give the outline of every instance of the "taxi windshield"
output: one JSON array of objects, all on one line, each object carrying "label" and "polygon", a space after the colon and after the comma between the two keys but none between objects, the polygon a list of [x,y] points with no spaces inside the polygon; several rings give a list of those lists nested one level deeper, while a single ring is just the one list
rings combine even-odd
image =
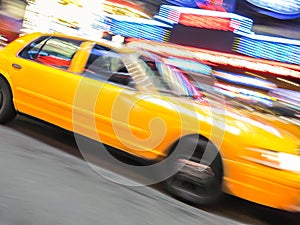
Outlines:
[{"label": "taxi windshield", "polygon": [[150,79],[155,89],[161,93],[168,94],[180,97],[188,97],[196,99],[200,97],[201,95],[199,91],[191,81],[187,78],[185,74],[175,67],[170,65],[166,65],[166,64],[158,60],[154,60],[150,58],[144,56],[140,56],[139,59],[140,65],[142,65],[147,75]]}]

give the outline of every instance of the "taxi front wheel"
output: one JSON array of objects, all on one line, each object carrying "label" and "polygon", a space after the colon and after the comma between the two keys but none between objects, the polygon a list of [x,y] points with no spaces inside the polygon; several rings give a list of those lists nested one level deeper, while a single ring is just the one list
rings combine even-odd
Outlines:
[{"label": "taxi front wheel", "polygon": [[10,121],[14,119],[16,115],[16,111],[13,104],[12,97],[12,93],[9,85],[6,80],[2,77],[0,77],[0,123],[4,123]]},{"label": "taxi front wheel", "polygon": [[205,140],[198,140],[196,145],[196,149],[192,157],[187,157],[183,154],[178,156],[176,162],[180,166],[176,165],[180,170],[174,175],[167,180],[165,182],[166,189],[173,195],[179,199],[193,204],[202,205],[212,204],[217,202],[222,195],[222,184],[223,172],[221,158],[219,153],[215,146],[209,142]]}]

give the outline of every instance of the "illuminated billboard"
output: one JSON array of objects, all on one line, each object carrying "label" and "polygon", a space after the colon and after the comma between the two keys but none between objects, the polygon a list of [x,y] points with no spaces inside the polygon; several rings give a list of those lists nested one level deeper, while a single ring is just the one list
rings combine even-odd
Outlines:
[{"label": "illuminated billboard", "polygon": [[254,10],[261,14],[263,14],[274,17],[280,19],[291,19],[300,18],[300,1],[298,0],[275,0],[277,1],[271,0],[244,0],[252,6]]},{"label": "illuminated billboard", "polygon": [[180,6],[184,7],[195,8],[207,9],[217,11],[222,11],[233,12],[235,9],[236,4],[236,0],[167,0],[165,1],[169,3],[172,5]]}]

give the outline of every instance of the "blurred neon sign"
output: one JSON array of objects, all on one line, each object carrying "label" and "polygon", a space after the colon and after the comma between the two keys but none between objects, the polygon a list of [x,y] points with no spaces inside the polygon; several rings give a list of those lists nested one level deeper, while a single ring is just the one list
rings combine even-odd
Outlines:
[{"label": "blurred neon sign", "polygon": [[300,4],[299,0],[249,0],[245,0],[248,2],[259,8],[260,9],[256,9],[257,12],[263,14],[277,18],[286,20],[287,19],[292,19],[299,18],[300,16]]},{"label": "blurred neon sign", "polygon": [[276,84],[260,79],[252,77],[240,75],[238,74],[230,73],[222,71],[214,71],[213,74],[214,75],[218,78],[234,83],[242,85],[255,87],[268,90],[275,89],[277,88]]},{"label": "blurred neon sign", "polygon": [[297,0],[275,0],[277,1],[271,0],[246,0],[250,3],[258,7],[266,9],[272,11],[280,13],[291,14],[300,13],[300,2]]},{"label": "blurred neon sign", "polygon": [[167,5],[163,5],[160,7],[159,14],[155,17],[163,18],[169,21],[173,24],[177,24],[178,23],[187,26],[210,29],[230,31],[234,32],[237,31],[242,31],[247,33],[251,33],[251,30],[253,22],[252,20],[246,17],[231,13],[216,11],[191,8],[179,7]]},{"label": "blurred neon sign", "polygon": [[[291,39],[275,37],[271,37],[262,35],[252,34],[245,34],[237,33],[240,37],[236,37],[234,42],[233,49],[235,51],[249,56],[262,58],[272,60],[283,62],[296,64],[300,64],[300,55],[299,57],[300,49],[300,41],[295,39]],[[265,50],[262,49],[267,49]]]},{"label": "blurred neon sign", "polygon": [[276,99],[275,97],[271,97],[262,93],[242,88],[239,88],[228,85],[221,83],[217,82],[216,84],[215,82],[215,90],[227,96],[234,98],[238,98],[246,100],[254,100],[261,103],[271,106],[274,101],[276,101]]},{"label": "blurred neon sign", "polygon": [[215,64],[227,65],[235,67],[248,69],[250,70],[269,73],[282,76],[289,76],[297,78],[300,78],[300,66],[271,61],[270,60],[256,59],[250,57],[244,56],[237,56],[237,55],[218,52],[196,48],[177,45],[165,43],[160,43],[152,41],[134,41],[129,43],[128,42],[128,46],[134,48],[143,49],[147,51],[156,53],[161,54],[165,56],[169,56],[180,57],[186,59],[192,59]]},{"label": "blurred neon sign", "polygon": [[179,68],[186,71],[202,73],[202,74],[209,75],[211,74],[212,69],[211,67],[201,63],[195,61],[189,60],[185,60],[172,57],[170,57],[166,59],[165,58],[164,62],[171,65],[174,65]]},{"label": "blurred neon sign", "polygon": [[211,16],[207,16],[187,14],[181,14],[180,16],[179,23],[186,26],[191,26],[201,28],[212,29],[228,31],[233,31],[236,30],[232,27],[231,26],[231,20],[228,18],[220,18]]}]

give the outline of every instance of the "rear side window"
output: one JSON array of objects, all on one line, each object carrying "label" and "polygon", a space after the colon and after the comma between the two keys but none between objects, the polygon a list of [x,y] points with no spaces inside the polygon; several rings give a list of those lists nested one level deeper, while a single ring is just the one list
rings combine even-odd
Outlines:
[{"label": "rear side window", "polygon": [[64,69],[68,69],[73,57],[77,51],[82,41],[64,38],[54,37],[42,37],[35,41],[30,44],[21,51],[19,55],[22,58],[28,59],[46,65]]},{"label": "rear side window", "polygon": [[87,62],[85,71],[83,75],[94,79],[111,82],[120,85],[124,86],[135,87],[133,80],[126,67],[122,59],[120,54],[106,47],[98,45],[95,45],[90,54],[89,58]]}]

